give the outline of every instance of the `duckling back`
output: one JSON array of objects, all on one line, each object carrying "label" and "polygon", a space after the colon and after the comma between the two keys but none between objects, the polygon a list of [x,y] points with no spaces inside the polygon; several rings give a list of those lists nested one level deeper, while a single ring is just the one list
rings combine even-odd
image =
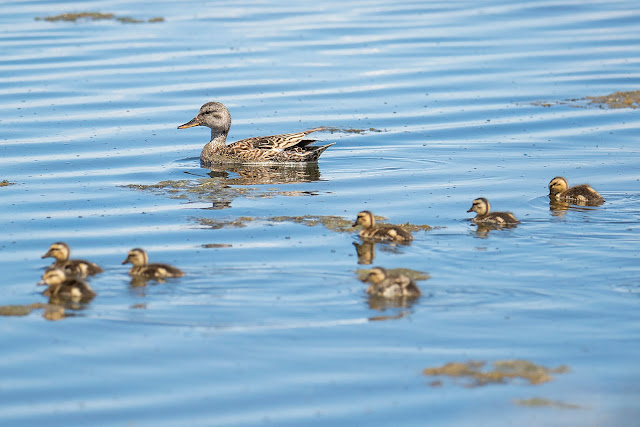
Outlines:
[{"label": "duckling back", "polygon": [[388,225],[375,225],[371,227],[363,229],[359,232],[360,237],[367,239],[383,240],[401,242],[409,242],[413,240],[412,234],[401,226],[392,225]]}]

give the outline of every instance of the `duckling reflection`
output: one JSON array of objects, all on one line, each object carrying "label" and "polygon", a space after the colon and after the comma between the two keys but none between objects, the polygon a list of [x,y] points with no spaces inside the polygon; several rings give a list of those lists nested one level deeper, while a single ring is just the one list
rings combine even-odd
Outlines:
[{"label": "duckling reflection", "polygon": [[133,265],[129,271],[130,276],[135,277],[139,277],[145,280],[153,279],[159,281],[166,278],[172,278],[183,277],[184,273],[179,269],[167,264],[156,263],[148,264],[148,254],[142,248],[135,248],[130,250],[126,259],[121,264],[131,263]]},{"label": "duckling reflection", "polygon": [[407,243],[412,241],[413,237],[411,233],[401,226],[386,224],[376,225],[374,215],[369,211],[360,211],[358,215],[353,227],[360,225],[364,228],[359,232],[359,236],[364,239],[372,239],[382,241],[407,242]]},{"label": "duckling reflection", "polygon": [[78,276],[85,279],[88,275],[94,275],[103,272],[103,269],[96,264],[82,259],[69,259],[71,250],[67,244],[63,242],[57,242],[50,245],[48,252],[44,254],[41,258],[53,257],[56,261],[50,266],[62,268],[70,276]]},{"label": "duckling reflection", "polygon": [[603,197],[587,184],[583,184],[571,187],[570,188],[567,180],[563,177],[559,176],[552,179],[548,185],[549,191],[549,196],[551,201],[572,203],[581,206],[598,206],[604,203],[605,201]]},{"label": "duckling reflection", "polygon": [[482,224],[486,226],[503,227],[516,226],[519,222],[511,212],[490,212],[490,206],[489,201],[485,198],[478,198],[473,201],[471,208],[466,212],[475,212],[478,214],[471,220],[477,224]]},{"label": "duckling reflection", "polygon": [[90,301],[97,295],[89,285],[81,279],[77,277],[68,277],[63,269],[56,267],[49,267],[45,273],[42,280],[39,284],[44,284],[49,287],[42,294],[49,297],[49,304],[59,304],[62,302],[86,303]]},{"label": "duckling reflection", "polygon": [[375,257],[375,242],[369,240],[365,240],[360,244],[356,242],[353,242],[354,247],[355,246],[358,259],[358,264],[364,265],[368,265],[372,263],[372,262]]}]

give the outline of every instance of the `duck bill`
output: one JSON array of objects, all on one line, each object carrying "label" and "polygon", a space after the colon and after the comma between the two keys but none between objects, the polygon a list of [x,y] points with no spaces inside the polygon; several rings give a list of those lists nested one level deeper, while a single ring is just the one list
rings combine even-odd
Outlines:
[{"label": "duck bill", "polygon": [[472,207],[467,210],[468,213],[473,211],[473,207]]},{"label": "duck bill", "polygon": [[43,279],[36,283],[37,286],[41,286],[46,285],[46,283],[44,279]]},{"label": "duck bill", "polygon": [[128,263],[130,262],[130,258],[128,256],[121,264],[123,265]]},{"label": "duck bill", "polygon": [[177,129],[184,129],[193,127],[201,125],[199,124],[201,123],[195,118],[190,121],[177,127]]},{"label": "duck bill", "polygon": [[40,259],[48,258],[46,257],[50,257],[52,256],[50,251],[49,251],[40,257],[42,258]]}]

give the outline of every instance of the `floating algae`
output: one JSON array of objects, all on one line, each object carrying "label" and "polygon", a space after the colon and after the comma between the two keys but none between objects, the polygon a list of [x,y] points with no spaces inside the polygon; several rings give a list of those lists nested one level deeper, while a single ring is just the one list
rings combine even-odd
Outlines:
[{"label": "floating algae", "polygon": [[21,305],[10,305],[0,306],[0,316],[24,316],[29,315],[32,311],[42,309],[44,310],[43,317],[48,320],[59,320],[65,317],[65,311],[64,307],[55,304],[37,303]]},{"label": "floating algae", "polygon": [[635,109],[640,107],[640,90],[634,91],[620,91],[601,96],[588,96],[583,98],[569,99],[562,101],[555,101],[551,102],[547,101],[539,101],[531,103],[532,105],[546,107],[550,107],[554,105],[567,105],[584,108],[591,106],[595,106],[601,108],[619,109],[624,108],[628,108]]},{"label": "floating algae", "polygon": [[490,384],[501,384],[505,383],[509,380],[521,379],[527,381],[532,385],[540,384],[552,381],[553,377],[549,374],[558,374],[568,372],[568,367],[564,365],[554,368],[547,368],[525,360],[502,360],[493,363],[493,370],[481,371],[486,363],[482,361],[471,361],[464,363],[456,362],[452,362],[439,367],[423,369],[423,374],[429,376],[447,376],[457,378],[461,378],[469,380],[463,385],[466,387],[473,387],[484,386]]},{"label": "floating algae", "polygon": [[551,400],[544,398],[537,398],[524,399],[513,399],[514,404],[521,406],[534,407],[552,407],[562,409],[579,409],[583,408],[579,405],[556,401]]},{"label": "floating algae", "polygon": [[146,20],[129,17],[118,17],[111,13],[89,12],[80,12],[78,13],[65,13],[52,16],[40,17],[36,17],[35,20],[42,20],[50,22],[56,22],[60,21],[69,22],[75,22],[82,19],[95,21],[104,20],[115,20],[124,23],[152,23],[163,22],[164,18],[160,17],[156,17]]},{"label": "floating algae", "polygon": [[16,184],[11,182],[10,182],[6,180],[2,180],[1,182],[0,180],[0,187],[4,187]]},{"label": "floating algae", "polygon": [[332,133],[338,133],[340,132],[345,133],[349,133],[362,134],[366,132],[377,132],[375,133],[383,132],[383,130],[372,128],[367,129],[347,128],[329,127],[325,129]]}]

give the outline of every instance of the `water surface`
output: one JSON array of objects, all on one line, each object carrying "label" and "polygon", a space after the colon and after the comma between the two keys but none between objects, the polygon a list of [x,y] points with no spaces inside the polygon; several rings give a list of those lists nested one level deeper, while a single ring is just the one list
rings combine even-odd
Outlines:
[{"label": "water surface", "polygon": [[[256,425],[397,424],[504,425],[633,425],[638,416],[639,260],[640,179],[637,110],[600,108],[575,99],[639,88],[639,7],[634,1],[552,1],[526,2],[298,2],[294,4],[247,2],[85,2],[9,1],[0,5],[1,176],[15,185],[2,187],[0,266],[4,276],[2,304],[46,302],[35,285],[48,262],[39,258],[55,240],[68,242],[75,256],[99,262],[107,272],[90,280],[99,297],[61,321],[46,321],[38,310],[25,317],[1,317],[0,422],[9,425]],[[211,99],[225,103],[234,118],[229,139],[296,131],[323,125],[339,129],[317,134],[324,141],[336,143],[310,168],[201,168],[198,156],[209,135],[207,129],[176,130]],[[419,282],[424,295],[410,306],[383,309],[370,302],[357,278],[356,232],[337,232],[329,228],[271,219],[282,216],[338,216],[351,221],[364,208],[395,223],[429,224],[435,229],[417,232],[411,246],[375,245],[373,264],[428,272],[431,279]],[[519,381],[468,388],[464,381],[443,377],[435,388],[421,370],[451,362],[510,360],[523,359],[546,367],[569,366],[569,371],[540,386]],[[608,200],[602,207],[550,211],[546,185],[557,174],[576,184],[590,182]],[[187,272],[185,278],[135,287],[121,262],[132,247],[145,247],[152,261],[172,263]],[[522,222],[517,228],[482,232],[468,222],[472,199],[487,196],[495,210],[511,210]],[[114,21],[46,22],[34,18],[90,10],[143,20],[160,16],[165,22],[130,24]],[[537,397],[580,407],[524,407],[513,402]]]}]

